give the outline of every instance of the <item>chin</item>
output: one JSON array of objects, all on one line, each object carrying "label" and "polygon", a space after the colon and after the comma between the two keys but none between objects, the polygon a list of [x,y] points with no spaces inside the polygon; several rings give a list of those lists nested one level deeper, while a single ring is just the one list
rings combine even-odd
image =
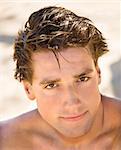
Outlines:
[{"label": "chin", "polygon": [[72,131],[67,133],[67,131],[65,135],[66,137],[75,138],[81,137],[87,134],[89,130],[88,129],[84,129],[84,131],[82,128],[81,130],[76,132]]},{"label": "chin", "polygon": [[65,126],[62,126],[58,128],[58,131],[60,131],[60,133],[67,137],[73,138],[78,137],[84,136],[90,132],[92,128],[93,124],[93,118],[87,117],[89,118],[87,118],[80,122],[73,124],[69,123],[71,124],[68,124],[68,127],[67,125],[65,129]]},{"label": "chin", "polygon": [[62,129],[60,130],[59,128],[58,132],[63,136],[67,138],[82,138],[80,137],[84,136],[89,133],[89,132],[91,128],[91,123],[87,125],[86,125],[83,127],[81,127],[81,126],[74,129],[74,128]]}]

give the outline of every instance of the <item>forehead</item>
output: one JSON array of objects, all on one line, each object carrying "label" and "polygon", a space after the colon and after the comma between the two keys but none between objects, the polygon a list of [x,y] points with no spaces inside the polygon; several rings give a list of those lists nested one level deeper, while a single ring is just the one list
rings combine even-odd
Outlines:
[{"label": "forehead", "polygon": [[93,60],[91,56],[88,51],[84,48],[80,48],[82,47],[78,48],[70,48],[64,49],[57,54],[58,60],[59,58],[60,70],[57,61],[54,54],[51,51],[47,50],[35,53],[32,55],[32,59],[33,63],[32,62],[33,68],[33,70],[35,75],[39,73],[40,75],[47,74],[56,74],[62,72],[66,72],[67,74],[67,71],[71,73],[81,71],[82,69],[82,71],[86,68],[92,68],[94,65]]}]

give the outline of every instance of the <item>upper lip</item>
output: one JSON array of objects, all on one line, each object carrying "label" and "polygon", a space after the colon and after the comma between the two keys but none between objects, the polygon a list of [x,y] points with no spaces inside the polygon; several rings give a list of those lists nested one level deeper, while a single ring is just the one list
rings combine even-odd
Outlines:
[{"label": "upper lip", "polygon": [[69,119],[74,119],[80,117],[86,113],[87,112],[85,112],[75,115],[64,116],[60,118]]}]

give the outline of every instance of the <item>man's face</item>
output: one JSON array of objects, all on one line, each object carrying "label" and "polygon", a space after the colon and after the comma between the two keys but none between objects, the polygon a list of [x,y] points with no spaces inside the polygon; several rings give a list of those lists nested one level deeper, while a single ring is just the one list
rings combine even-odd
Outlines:
[{"label": "man's face", "polygon": [[45,52],[44,51],[33,54],[32,58],[33,62],[33,79],[30,92],[36,100],[39,112],[44,120],[55,129],[60,133],[68,137],[77,137],[85,134],[90,130],[96,115],[100,102],[100,94],[98,89],[99,79],[99,74],[95,66],[92,58],[86,50],[85,48],[69,48],[62,51],[58,54],[60,66],[59,69],[57,61],[53,53],[49,51]]}]

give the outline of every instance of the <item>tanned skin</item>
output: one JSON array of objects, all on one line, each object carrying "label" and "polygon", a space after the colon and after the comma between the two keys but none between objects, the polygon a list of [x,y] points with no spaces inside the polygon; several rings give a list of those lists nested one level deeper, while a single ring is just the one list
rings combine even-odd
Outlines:
[{"label": "tanned skin", "polygon": [[[34,71],[32,83],[31,85],[28,81],[22,81],[26,92],[29,99],[33,100],[36,99],[37,103],[37,109],[10,120],[4,121],[0,123],[0,150],[121,150],[121,101],[116,99],[107,97],[101,94],[100,93],[98,87],[101,81],[100,76],[100,72],[99,67],[95,65],[92,58],[88,52],[83,48],[69,48],[63,50],[59,58],[61,69],[59,68],[55,58],[52,52],[37,52],[32,55],[33,63],[33,71]],[[42,62],[46,59],[46,63]]]}]

